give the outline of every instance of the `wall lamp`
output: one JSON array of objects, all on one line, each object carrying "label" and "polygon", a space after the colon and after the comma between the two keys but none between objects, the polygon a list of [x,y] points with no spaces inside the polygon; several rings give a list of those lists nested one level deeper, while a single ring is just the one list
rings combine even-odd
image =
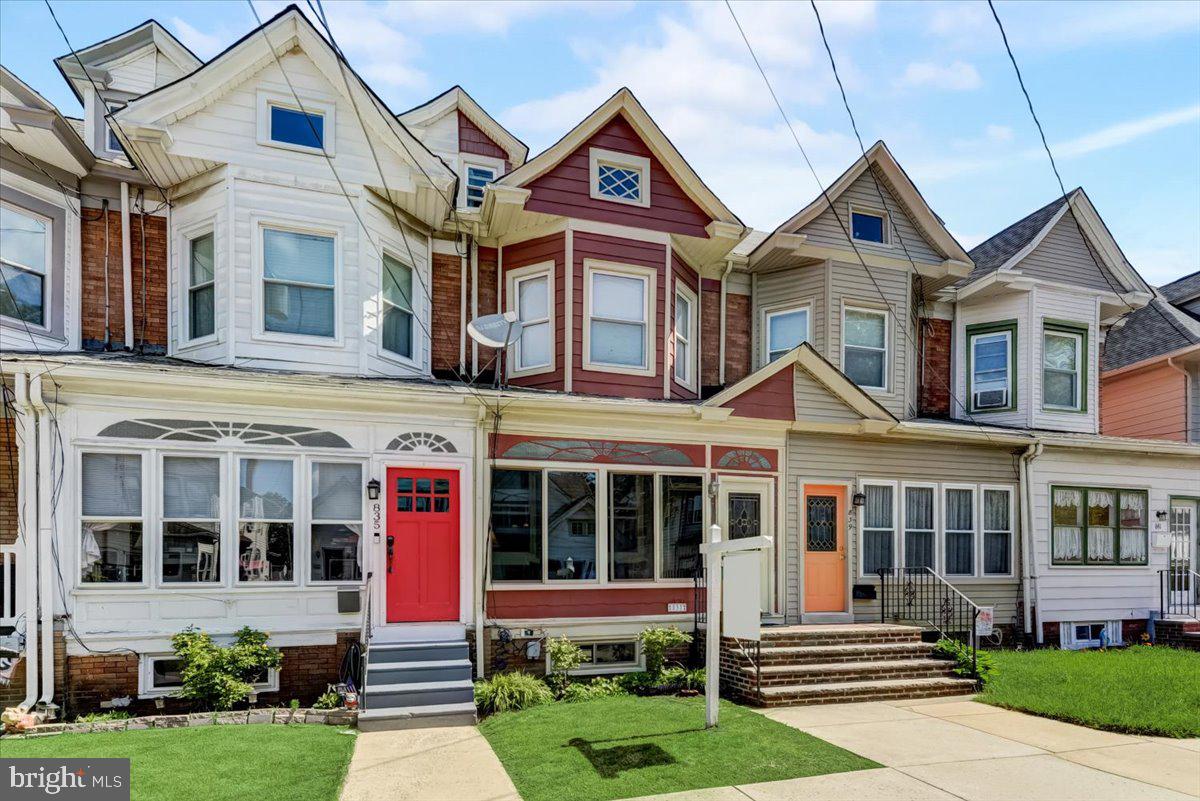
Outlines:
[{"label": "wall lamp", "polygon": [[381,482],[377,479],[371,479],[367,484],[367,492],[369,500],[376,500],[380,497]]},{"label": "wall lamp", "polygon": [[865,493],[860,492],[856,492],[852,498],[853,507],[860,508],[865,506],[866,500]]}]

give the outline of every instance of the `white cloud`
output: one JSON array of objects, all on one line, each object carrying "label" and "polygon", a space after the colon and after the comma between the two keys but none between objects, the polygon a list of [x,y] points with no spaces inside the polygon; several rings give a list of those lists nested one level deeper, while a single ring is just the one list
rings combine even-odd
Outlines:
[{"label": "white cloud", "polygon": [[974,65],[961,61],[955,61],[949,64],[941,65],[930,62],[915,62],[908,64],[904,72],[896,81],[897,86],[903,88],[919,88],[926,87],[951,91],[964,91],[978,88],[983,83]]},{"label": "white cloud", "polygon": [[182,43],[202,59],[207,60],[219,53],[226,45],[226,36],[205,33],[198,30],[179,17],[173,17],[170,21],[170,25]]},{"label": "white cloud", "polygon": [[1056,155],[1063,158],[1071,158],[1122,145],[1153,133],[1200,119],[1200,105],[1194,105],[1135,120],[1128,121],[1109,126],[1093,133],[1057,144],[1052,148]]}]

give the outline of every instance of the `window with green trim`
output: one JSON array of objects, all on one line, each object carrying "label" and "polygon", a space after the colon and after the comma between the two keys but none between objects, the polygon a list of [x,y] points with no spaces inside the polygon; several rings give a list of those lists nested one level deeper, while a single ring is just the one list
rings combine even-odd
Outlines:
[{"label": "window with green trim", "polygon": [[967,346],[967,394],[968,412],[988,412],[1011,411],[1016,409],[1016,362],[1017,324],[1014,320],[968,326],[966,330]]},{"label": "window with green trim", "polygon": [[1042,370],[1042,408],[1049,411],[1061,411],[1076,412],[1086,411],[1088,342],[1086,327],[1046,322],[1043,329]]},{"label": "window with green trim", "polygon": [[1052,563],[1058,565],[1147,565],[1148,539],[1148,493],[1144,490],[1055,486],[1051,488],[1052,504]]}]

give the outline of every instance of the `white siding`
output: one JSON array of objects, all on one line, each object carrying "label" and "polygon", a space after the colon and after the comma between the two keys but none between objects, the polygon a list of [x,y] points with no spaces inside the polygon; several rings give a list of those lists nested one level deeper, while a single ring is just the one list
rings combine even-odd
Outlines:
[{"label": "white siding", "polygon": [[[230,346],[230,306],[232,249],[227,210],[232,191],[224,179],[215,185],[177,200],[172,210],[171,223],[172,229],[170,251],[171,262],[168,286],[169,353],[202,362],[225,362]],[[190,240],[208,231],[212,230],[214,241],[214,338],[189,342],[187,311],[187,289],[190,277]]]},{"label": "white siding", "polygon": [[457,157],[459,151],[458,134],[458,119],[456,110],[452,110],[422,127],[410,127],[412,131],[429,149],[442,156]]},{"label": "white siding", "polygon": [[[1089,433],[1099,433],[1098,353],[1099,307],[1096,297],[1089,293],[1040,287],[1033,291],[1034,325],[1030,333],[1031,344],[1030,353],[1031,359],[1027,371],[1032,387],[1032,426],[1038,428]],[[1087,383],[1086,412],[1068,412],[1043,409],[1043,326],[1047,320],[1080,323],[1088,327],[1088,352],[1086,356],[1086,377]]]},{"label": "white siding", "polygon": [[[957,345],[954,355],[954,398],[951,402],[953,418],[973,418],[982,425],[1029,426],[1032,389],[1028,368],[1031,352],[1030,343],[1033,336],[1032,316],[1033,294],[1024,292],[1007,294],[970,304],[958,304],[954,330],[954,341]],[[964,405],[968,403],[966,369],[968,346],[966,328],[972,325],[1005,321],[1017,320],[1017,335],[1016,364],[1011,366],[1017,377],[1017,405],[1014,411],[968,413]]]},{"label": "white siding", "polygon": [[110,72],[111,80],[107,88],[139,95],[153,90],[158,84],[156,80],[158,53],[153,44],[147,46],[103,66]]}]

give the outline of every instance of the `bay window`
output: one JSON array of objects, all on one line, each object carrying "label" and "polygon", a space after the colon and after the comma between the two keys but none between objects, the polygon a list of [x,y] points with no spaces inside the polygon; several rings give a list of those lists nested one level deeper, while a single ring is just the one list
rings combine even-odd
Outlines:
[{"label": "bay window", "polygon": [[238,577],[238,582],[264,582],[291,581],[294,577],[294,540],[293,465],[292,460],[252,458],[242,458],[239,462]]},{"label": "bay window", "polygon": [[311,580],[315,582],[356,582],[362,580],[362,466],[352,463],[312,462],[311,468],[311,501],[310,528]]},{"label": "bay window", "polygon": [[514,300],[518,318],[522,324],[522,330],[515,347],[514,373],[538,371],[553,365],[552,297],[553,293],[552,264],[519,269],[510,279],[510,293]]},{"label": "bay window", "polygon": [[263,331],[304,336],[333,338],[336,334],[336,304],[335,279],[336,269],[336,237],[272,228],[262,228]]},{"label": "bay window", "polygon": [[891,483],[873,483],[863,482],[862,489],[866,501],[862,509],[862,575],[867,576],[875,574],[880,570],[889,570],[895,566],[895,485]]},{"label": "bay window", "polygon": [[26,325],[48,327],[47,292],[47,277],[51,262],[51,224],[49,220],[4,202],[0,207],[0,315]]},{"label": "bay window", "polygon": [[144,582],[142,456],[138,454],[84,453],[81,457],[81,494],[80,581],[84,583],[137,584]]},{"label": "bay window", "polygon": [[195,340],[213,335],[215,331],[215,282],[214,259],[214,234],[210,232],[189,240],[188,244],[189,262],[187,297],[188,339]]},{"label": "bay window", "polygon": [[1086,327],[1046,322],[1043,333],[1042,385],[1042,407],[1050,411],[1082,411],[1086,409],[1086,387],[1087,331]]},{"label": "bay window", "polygon": [[906,484],[904,488],[904,567],[913,568],[925,567],[936,571],[935,540],[936,511],[935,507],[936,487],[932,485],[910,485]]},{"label": "bay window", "polygon": [[619,265],[594,266],[586,262],[587,318],[585,326],[585,368],[637,374],[653,375],[655,367],[653,361],[653,270]]},{"label": "bay window", "polygon": [[1140,490],[1055,486],[1051,488],[1052,544],[1052,563],[1066,565],[1144,565],[1147,561],[1148,514],[1148,492]]},{"label": "bay window", "polygon": [[414,359],[414,313],[412,268],[385,253],[382,258],[383,274],[381,344],[385,350],[407,359]]},{"label": "bay window", "polygon": [[216,583],[221,580],[220,565],[221,535],[221,501],[220,458],[192,456],[163,456],[162,461],[162,505],[161,580],[165,583]]},{"label": "bay window", "polygon": [[975,487],[943,486],[944,534],[944,573],[948,576],[969,576],[975,574]]},{"label": "bay window", "polygon": [[887,312],[883,310],[847,307],[844,311],[843,326],[842,366],[844,374],[861,387],[867,389],[886,390],[888,357]]}]

